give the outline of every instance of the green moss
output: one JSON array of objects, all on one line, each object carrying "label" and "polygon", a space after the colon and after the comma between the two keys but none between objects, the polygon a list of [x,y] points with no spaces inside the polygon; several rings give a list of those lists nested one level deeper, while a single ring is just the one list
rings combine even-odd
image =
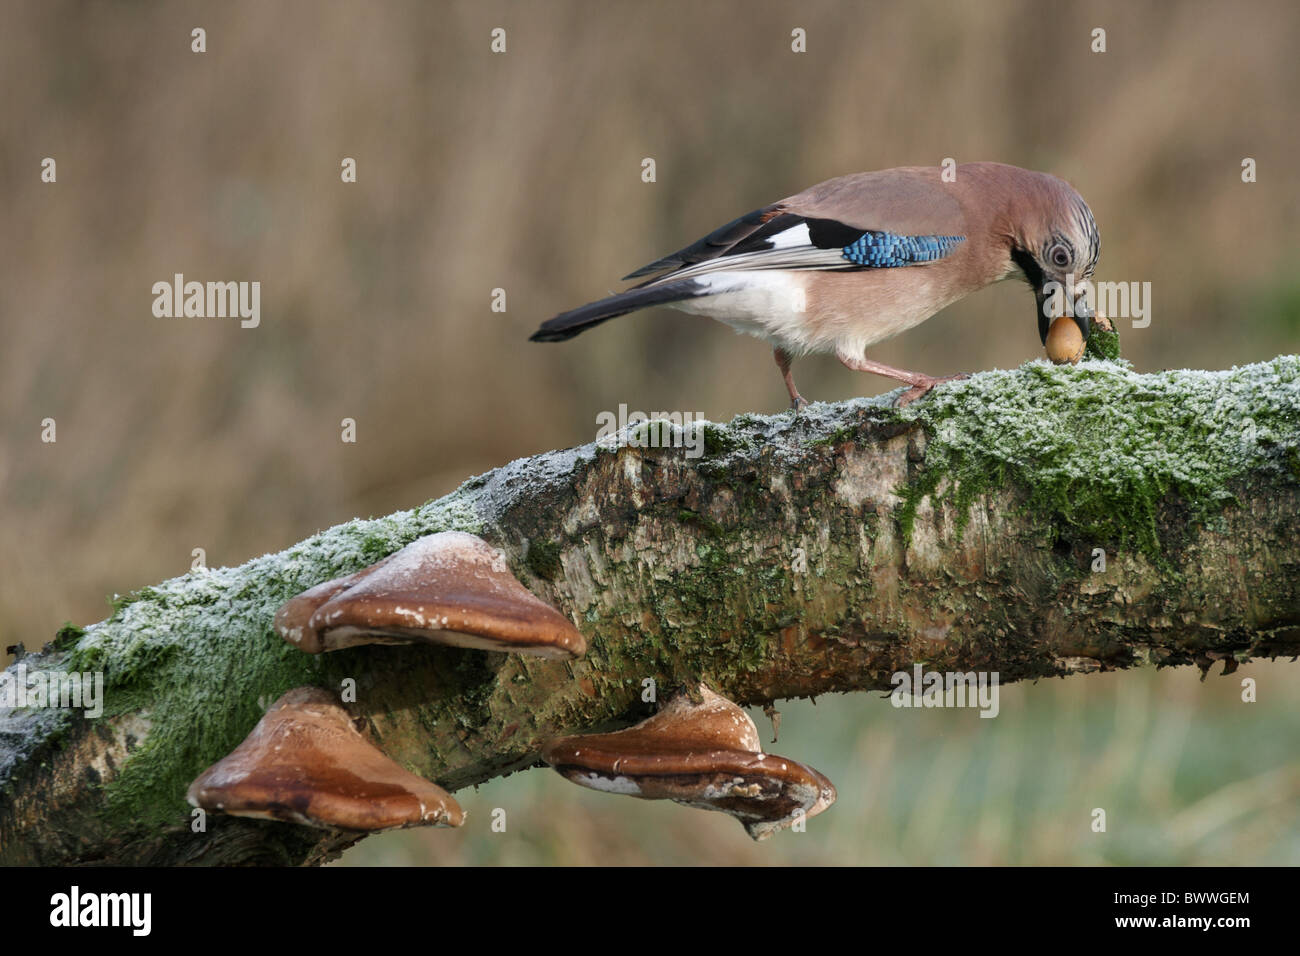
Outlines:
[{"label": "green moss", "polygon": [[55,650],[64,651],[75,647],[86,633],[85,629],[75,625],[70,622],[65,622],[56,633],[55,637],[52,643]]},{"label": "green moss", "polygon": [[558,577],[561,570],[561,547],[557,542],[539,541],[530,541],[525,561],[528,567],[535,575],[549,581]]},{"label": "green moss", "polygon": [[1120,360],[1120,336],[1117,328],[1113,326],[1109,331],[1101,328],[1094,324],[1085,348],[1085,357],[1114,362]]},{"label": "green moss", "polygon": [[105,788],[106,813],[127,829],[157,827],[184,821],[188,809],[183,798],[189,783],[201,770],[236,747],[262,715],[262,708],[296,685],[335,686],[363,650],[318,656],[301,653],[270,629],[274,613],[285,601],[316,583],[360,569],[425,534],[445,530],[481,531],[481,523],[471,499],[455,494],[413,510],[375,519],[359,519],[327,530],[277,555],[265,555],[241,566],[194,572],[116,600],[113,617],[86,630],[62,664],[66,669],[104,672],[106,716],[137,712],[146,715],[150,732]]},{"label": "green moss", "polygon": [[704,447],[706,455],[710,457],[716,457],[728,454],[734,451],[749,447],[751,441],[746,437],[738,433],[737,427],[745,424],[740,420],[746,416],[738,416],[733,422],[731,427],[725,426],[710,422],[705,422],[700,425],[704,430]]},{"label": "green moss", "polygon": [[385,535],[374,534],[366,537],[361,544],[360,552],[367,563],[375,563],[390,554],[394,550],[390,539]]},{"label": "green moss", "polygon": [[[1232,482],[1246,472],[1272,468],[1283,480],[1300,481],[1300,358],[1284,357],[1231,372],[1134,373],[1125,363],[1085,362],[1071,369],[1036,363],[944,385],[922,401],[898,411],[865,402],[809,412],[797,427],[849,435],[848,416],[865,413],[901,427],[917,422],[930,438],[918,475],[903,488],[900,515],[910,532],[918,506],[927,496],[941,495],[965,512],[981,493],[1014,481],[1048,520],[1099,538],[1122,539],[1159,551],[1158,511],[1173,496],[1195,517],[1230,499]],[[482,531],[479,507],[492,514],[494,479],[480,495],[459,494],[384,518],[353,521],[240,567],[194,572],[119,600],[112,619],[87,629],[68,649],[65,667],[105,672],[108,713],[138,712],[151,726],[143,744],[106,785],[107,808],[123,832],[185,822],[184,790],[196,774],[237,745],[261,716],[261,707],[295,685],[333,686],[368,648],[317,657],[301,653],[271,632],[271,617],[286,599],[323,580],[359,569],[424,534],[445,530]],[[589,653],[594,672],[666,676],[678,680],[750,669],[771,656],[781,625],[772,609],[787,607],[800,577],[777,561],[756,570],[743,534],[674,502],[661,504],[663,517],[699,525],[710,533],[696,536],[698,565],[682,570],[652,623],[634,640],[595,640]],[[704,426],[714,465],[747,529],[759,526],[768,510],[781,507],[739,456],[728,460],[724,452],[757,446],[773,419]],[[493,656],[462,655],[449,663],[461,682],[481,683],[485,694],[500,662]],[[586,607],[585,618],[607,631],[620,619],[629,630],[642,628],[644,607]],[[843,581],[860,574],[856,550],[842,560],[813,562],[813,572]],[[525,562],[536,573],[553,570],[560,546],[544,539],[531,546]],[[718,636],[702,654],[695,650],[700,632]],[[550,457],[545,475],[558,486],[564,482]],[[784,454],[781,440],[772,438],[773,453]],[[621,660],[637,661],[636,670],[622,668]]]},{"label": "green moss", "polygon": [[1141,376],[1123,363],[1084,362],[1074,368],[1031,362],[1017,370],[990,372],[942,388],[903,412],[924,425],[929,441],[921,474],[897,492],[904,499],[897,514],[906,537],[910,538],[918,505],[944,487],[943,498],[957,509],[958,527],[964,524],[971,503],[1009,480],[1025,491],[1027,507],[1088,540],[1137,547],[1161,564],[1167,543],[1161,541],[1156,519],[1163,504],[1177,498],[1196,522],[1232,498],[1231,481],[1250,470],[1262,468],[1295,477],[1281,448],[1295,449],[1300,425],[1300,357],[1284,356],[1272,361],[1224,372],[1179,371]]},{"label": "green moss", "polygon": [[856,439],[860,430],[857,425],[845,425],[819,437],[809,440],[805,443],[807,447],[835,446]]},{"label": "green moss", "polygon": [[137,601],[157,598],[157,591],[151,587],[144,587],[137,591],[131,592],[125,595],[116,594],[108,597],[107,600],[113,611],[113,616],[117,616],[124,608]]}]

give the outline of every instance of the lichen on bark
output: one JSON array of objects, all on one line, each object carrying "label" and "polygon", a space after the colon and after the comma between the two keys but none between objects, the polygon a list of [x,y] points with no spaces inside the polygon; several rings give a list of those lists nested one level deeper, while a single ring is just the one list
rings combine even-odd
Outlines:
[{"label": "lichen on bark", "polygon": [[[664,689],[703,680],[739,703],[890,686],[889,675],[922,660],[931,668],[999,670],[1002,681],[1148,663],[1203,663],[1214,655],[1241,658],[1300,650],[1300,360],[1289,356],[1227,372],[1136,373],[1125,365],[1091,362],[1065,369],[1034,363],[945,385],[906,410],[874,398],[705,425],[702,458],[678,448],[620,447],[617,439],[520,460],[468,481],[445,499],[382,518],[352,521],[238,567],[193,572],[122,599],[109,618],[26,658],[28,667],[104,672],[107,706],[98,721],[57,709],[0,712],[0,860],[7,862],[297,862],[322,859],[355,837],[217,816],[195,834],[183,793],[191,778],[237,745],[269,704],[290,687],[357,681],[356,714],[374,741],[404,766],[453,790],[534,764],[540,744],[556,734],[620,726],[646,715],[643,680]],[[566,663],[431,647],[364,647],[318,656],[304,655],[275,636],[270,621],[279,604],[310,585],[360,569],[425,534],[447,530],[475,532],[503,550],[512,569],[530,589],[572,617],[589,640],[586,658]],[[1110,551],[1106,572],[1089,570],[1095,548]]]}]

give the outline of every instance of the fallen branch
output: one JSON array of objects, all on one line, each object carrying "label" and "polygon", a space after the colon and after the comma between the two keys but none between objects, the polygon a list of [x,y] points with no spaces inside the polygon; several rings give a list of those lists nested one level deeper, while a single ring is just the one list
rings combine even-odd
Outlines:
[{"label": "fallen branch", "polygon": [[[701,679],[739,703],[891,687],[891,675],[921,662],[930,670],[997,671],[1002,682],[1148,664],[1202,664],[1300,653],[1300,359],[1288,356],[1227,372],[1176,371],[1143,376],[1106,361],[1059,369],[1040,363],[944,386],[907,410],[863,400],[703,427],[704,455],[691,459],[683,448],[587,446],[514,461],[414,510],[345,524],[236,568],[196,571],[120,600],[110,618],[83,631],[69,627],[43,651],[18,661],[31,674],[103,673],[103,715],[50,706],[0,710],[0,863],[319,863],[355,840],[357,835],[216,815],[195,833],[185,788],[200,771],[238,745],[273,699],[296,685],[357,686],[353,705],[370,739],[401,764],[453,791],[536,763],[541,744],[557,735],[623,726],[647,715],[643,681],[667,691]],[[583,659],[557,662],[447,648],[369,646],[312,657],[274,635],[271,617],[284,601],[315,583],[362,568],[427,533],[454,529],[477,533],[502,550],[520,581],[577,622],[590,647]],[[679,430],[641,425],[622,438],[683,438]]]}]

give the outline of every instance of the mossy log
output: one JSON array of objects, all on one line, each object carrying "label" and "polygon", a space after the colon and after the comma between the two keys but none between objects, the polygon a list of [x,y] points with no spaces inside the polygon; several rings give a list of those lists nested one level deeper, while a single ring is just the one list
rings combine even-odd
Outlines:
[{"label": "mossy log", "polygon": [[[83,631],[73,628],[22,662],[29,670],[103,672],[106,692],[102,717],[59,708],[0,710],[0,863],[244,864],[322,862],[358,837],[282,823],[213,816],[195,833],[184,790],[197,773],[236,747],[272,701],[292,686],[357,684],[352,711],[373,741],[407,768],[454,791],[534,764],[542,743],[555,735],[623,726],[646,715],[643,680],[666,691],[701,679],[740,704],[867,689],[890,690],[890,675],[919,663],[932,670],[997,671],[1002,682],[1149,664],[1201,664],[1300,654],[1300,358],[1286,356],[1230,371],[1137,374],[1120,361],[1056,368],[1038,362],[945,385],[908,409],[893,409],[884,396],[704,427],[701,457],[681,447],[620,447],[616,439],[512,462],[412,511],[350,522],[238,567],[196,571],[117,600],[110,618]],[[572,617],[588,639],[587,656],[565,663],[450,648],[369,646],[318,656],[304,655],[274,634],[271,617],[284,600],[321,581],[358,570],[427,533],[453,529],[476,533],[501,549],[525,586]],[[640,425],[621,437],[634,443],[686,437],[676,428]]]}]

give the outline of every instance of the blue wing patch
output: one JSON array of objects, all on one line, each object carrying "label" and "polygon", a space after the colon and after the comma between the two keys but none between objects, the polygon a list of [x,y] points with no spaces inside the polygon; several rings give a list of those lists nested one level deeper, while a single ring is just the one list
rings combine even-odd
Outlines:
[{"label": "blue wing patch", "polygon": [[843,257],[856,265],[871,268],[893,268],[934,261],[946,257],[958,243],[965,241],[965,236],[926,235],[922,236],[908,236],[870,230],[841,250]]}]

